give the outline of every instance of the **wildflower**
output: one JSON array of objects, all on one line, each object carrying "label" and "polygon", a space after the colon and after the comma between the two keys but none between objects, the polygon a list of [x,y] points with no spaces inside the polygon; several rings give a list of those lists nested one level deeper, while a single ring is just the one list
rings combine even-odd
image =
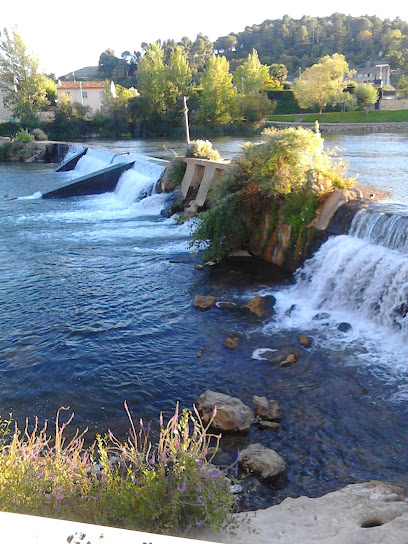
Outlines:
[{"label": "wildflower", "polygon": [[149,462],[150,462],[151,465],[154,465],[155,461],[155,455],[153,452],[153,454]]},{"label": "wildflower", "polygon": [[159,420],[161,428],[163,425],[163,416],[161,412],[160,414],[160,420]]},{"label": "wildflower", "polygon": [[63,496],[58,493],[56,495],[56,499],[58,500],[62,500]]},{"label": "wildflower", "polygon": [[201,521],[196,521],[196,526],[199,527],[203,524],[202,523]]},{"label": "wildflower", "polygon": [[181,493],[183,493],[186,489],[186,481],[185,479],[181,487],[177,487],[177,490]]},{"label": "wildflower", "polygon": [[201,492],[201,486],[199,485],[195,487],[196,492]]},{"label": "wildflower", "polygon": [[143,429],[143,422],[142,418],[140,418],[139,423],[141,428]]}]

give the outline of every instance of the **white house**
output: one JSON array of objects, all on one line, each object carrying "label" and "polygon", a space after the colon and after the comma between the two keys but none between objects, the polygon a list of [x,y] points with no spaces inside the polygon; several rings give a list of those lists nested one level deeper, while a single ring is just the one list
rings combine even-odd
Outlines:
[{"label": "white house", "polygon": [[390,81],[391,69],[389,63],[383,63],[379,62],[372,66],[367,66],[363,68],[357,68],[356,73],[351,79],[360,84],[360,83],[364,83],[371,84],[377,87],[382,87],[390,85]]},{"label": "white house", "polygon": [[104,94],[104,90],[108,84],[106,81],[81,81],[77,82],[59,82],[57,89],[58,99],[65,95],[70,97],[73,102],[78,102],[91,108],[92,112],[95,112],[101,108]]}]

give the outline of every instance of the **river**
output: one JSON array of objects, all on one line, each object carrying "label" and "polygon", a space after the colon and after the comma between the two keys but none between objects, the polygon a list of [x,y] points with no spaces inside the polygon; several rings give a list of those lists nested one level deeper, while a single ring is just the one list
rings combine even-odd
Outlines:
[{"label": "river", "polygon": [[[78,427],[89,427],[91,435],[109,428],[124,436],[127,424],[122,402],[127,401],[135,417],[157,422],[160,411],[170,415],[178,399],[183,407],[189,407],[208,388],[238,397],[250,406],[254,394],[278,400],[283,414],[279,433],[253,427],[248,436],[225,440],[219,461],[228,463],[244,445],[256,440],[277,450],[287,461],[287,475],[268,488],[249,478],[243,486],[252,492],[240,499],[243,508],[269,505],[287,496],[319,495],[352,482],[373,479],[407,483],[408,425],[406,410],[408,395],[407,335],[404,311],[395,312],[408,296],[408,258],[403,247],[386,247],[384,240],[366,241],[366,227],[356,225],[355,236],[337,237],[325,245],[296,278],[280,273],[275,267],[256,261],[248,264],[230,263],[199,271],[193,266],[201,260],[189,248],[191,224],[180,225],[159,215],[166,195],[151,194],[141,200],[165,163],[151,158],[167,159],[184,148],[183,142],[144,141],[96,142],[99,147],[71,173],[55,173],[51,165],[0,163],[0,222],[1,234],[0,257],[0,414],[4,419],[11,411],[20,423],[26,416],[52,422],[59,406],[71,406]],[[328,135],[326,145],[341,148],[351,174],[359,173],[359,183],[391,193],[386,208],[374,209],[366,221],[369,225],[390,214],[408,215],[408,134]],[[41,194],[111,160],[112,154],[128,151],[138,158],[138,168],[125,174],[114,193],[62,200],[42,200]],[[195,294],[212,294],[219,299],[244,303],[257,293],[275,294],[278,313],[268,322],[261,324],[240,313],[215,309],[200,313],[191,305]],[[262,358],[262,349],[296,345],[301,332],[313,337],[311,349],[302,349],[301,362],[290,368],[275,367]],[[244,140],[224,139],[215,142],[222,156],[229,158],[238,153]],[[224,348],[224,340],[231,331],[241,335],[239,348],[234,352]],[[352,324],[347,333],[337,330],[340,321]],[[314,319],[322,311],[326,318]]]}]

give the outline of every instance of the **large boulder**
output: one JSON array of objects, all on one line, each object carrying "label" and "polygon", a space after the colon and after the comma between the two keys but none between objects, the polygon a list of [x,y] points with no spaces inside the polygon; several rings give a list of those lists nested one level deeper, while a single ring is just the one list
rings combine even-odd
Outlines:
[{"label": "large boulder", "polygon": [[262,297],[258,295],[249,301],[243,308],[246,312],[250,314],[259,318],[266,318],[272,316],[275,312],[273,307],[276,301],[275,297],[271,296],[262,296]]},{"label": "large boulder", "polygon": [[281,419],[280,414],[280,409],[278,403],[274,400],[268,400],[264,397],[256,396],[256,394],[253,398],[253,404],[256,411],[258,417],[263,420],[275,421],[279,421]]},{"label": "large boulder", "polygon": [[283,458],[274,450],[266,448],[260,444],[255,443],[242,450],[239,463],[243,468],[252,472],[257,476],[264,480],[266,480],[277,477],[286,470],[286,464]]},{"label": "large boulder", "polygon": [[[225,533],[205,532],[205,539],[232,544],[390,544],[408,544],[408,504],[405,500],[405,491],[403,487],[383,482],[374,481],[365,483],[352,484],[318,498],[311,498],[303,496],[296,498],[287,498],[280,504],[249,514],[245,512],[232,515],[233,522],[238,529],[233,534]],[[196,536],[203,538],[202,534]]]},{"label": "large boulder", "polygon": [[216,408],[216,414],[212,426],[216,429],[227,432],[247,432],[255,418],[253,411],[238,398],[208,390],[198,398],[198,407],[204,424],[207,424],[213,416],[214,409]]}]

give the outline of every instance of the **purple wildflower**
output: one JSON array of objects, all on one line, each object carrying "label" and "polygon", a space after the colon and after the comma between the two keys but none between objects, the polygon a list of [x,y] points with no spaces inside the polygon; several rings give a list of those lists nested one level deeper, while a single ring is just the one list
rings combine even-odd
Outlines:
[{"label": "purple wildflower", "polygon": [[149,462],[150,462],[151,465],[154,465],[155,461],[155,455],[153,452],[153,454]]},{"label": "purple wildflower", "polygon": [[186,481],[185,479],[181,487],[177,487],[177,490],[181,493],[183,493],[186,489]]},{"label": "purple wildflower", "polygon": [[201,521],[196,521],[196,526],[199,527],[203,524],[202,523]]},{"label": "purple wildflower", "polygon": [[196,492],[201,492],[201,485],[199,485],[195,487]]}]

